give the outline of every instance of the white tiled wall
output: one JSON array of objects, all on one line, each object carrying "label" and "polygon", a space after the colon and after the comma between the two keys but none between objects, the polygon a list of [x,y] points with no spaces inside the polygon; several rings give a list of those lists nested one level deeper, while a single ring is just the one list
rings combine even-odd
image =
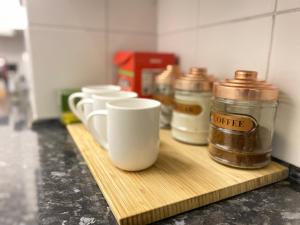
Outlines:
[{"label": "white tiled wall", "polygon": [[202,65],[207,67],[214,74],[221,78],[231,75],[236,68],[255,68],[259,73],[260,78],[264,78],[267,65],[267,61],[268,55],[272,21],[270,17],[225,24],[221,26],[216,26],[209,28],[201,29],[197,30],[198,34],[197,49],[198,51],[196,56],[197,60],[197,65]]},{"label": "white tiled wall", "polygon": [[27,33],[27,46],[32,59],[33,68],[34,104],[35,119],[41,119],[57,117],[58,113],[56,91],[61,88],[81,86],[87,84],[105,83],[114,81],[114,69],[112,65],[112,57],[115,51],[119,50],[164,51],[173,52],[179,55],[181,65],[184,71],[193,66],[206,66],[210,72],[219,78],[232,76],[236,69],[249,69],[258,70],[260,79],[265,79],[279,86],[281,90],[280,103],[276,125],[274,152],[275,156],[300,167],[300,150],[297,142],[299,135],[300,96],[298,92],[300,85],[300,68],[299,64],[300,52],[300,0],[230,0],[226,1],[212,0],[96,0],[27,0],[29,23],[30,28]]},{"label": "white tiled wall", "polygon": [[278,5],[277,9],[280,10],[284,10],[291,9],[300,8],[300,0],[278,0]]},{"label": "white tiled wall", "polygon": [[257,0],[253,1],[243,0],[231,0],[227,1],[207,0],[193,0],[183,6],[183,1],[179,1],[158,0],[158,50],[172,50],[179,55],[182,63],[182,68],[186,71],[190,67],[196,65],[208,67],[209,71],[221,77],[232,74],[236,68],[254,68],[258,70],[260,78],[264,78],[267,67],[272,29],[272,13],[275,7],[275,0]]},{"label": "white tiled wall", "polygon": [[189,31],[167,34],[169,35],[163,35],[159,36],[158,41],[158,47],[159,51],[170,52],[175,52],[179,57],[180,55],[180,64],[182,68],[186,68],[190,67],[191,64],[196,65],[197,61],[196,55],[197,41],[197,32],[194,30],[187,30]]},{"label": "white tiled wall", "polygon": [[197,22],[198,0],[190,0],[186,1],[180,0],[158,0],[158,7],[157,11],[158,17],[158,34],[174,31],[183,29],[183,30],[187,29],[196,28]]},{"label": "white tiled wall", "polygon": [[145,50],[152,51],[156,50],[156,0],[148,0],[146,1],[134,0],[123,1],[119,0],[27,0],[26,4],[28,11],[29,28],[26,32],[26,46],[30,55],[32,65],[31,84],[33,91],[31,96],[33,108],[34,120],[58,117],[59,113],[57,91],[62,88],[79,87],[83,85],[109,83],[115,80],[113,71],[112,58],[115,51],[122,50]]},{"label": "white tiled wall", "polygon": [[147,33],[154,34],[156,30],[156,22],[157,17],[156,13],[157,5],[155,0],[108,0],[108,25],[110,30],[125,31],[132,31],[143,32]]},{"label": "white tiled wall", "polygon": [[276,123],[276,128],[274,150],[274,155],[287,161],[292,162],[300,167],[300,148],[299,144],[300,132],[299,125],[300,127],[300,65],[299,61],[300,57],[300,11],[296,12],[278,15],[276,18],[276,23],[274,33],[274,39],[270,65],[270,72],[268,78],[269,81],[279,86],[281,90],[280,103]]},{"label": "white tiled wall", "polygon": [[32,46],[31,50],[34,76],[35,92],[35,99],[39,116],[46,116],[57,115],[59,111],[57,94],[58,90],[68,87],[79,87],[82,85],[106,82],[106,77],[102,75],[105,73],[105,68],[98,65],[105,65],[105,37],[103,32],[88,32],[81,30],[63,30],[55,28],[33,28],[29,30],[31,37]]},{"label": "white tiled wall", "polygon": [[27,0],[27,6],[30,23],[33,24],[60,26],[75,27],[85,28],[104,29],[106,24],[106,20],[105,7],[106,3],[105,0],[40,0]]},{"label": "white tiled wall", "polygon": [[206,66],[210,72],[214,73],[217,78],[231,77],[236,69],[243,69],[258,70],[260,79],[266,79],[270,82],[276,84],[281,90],[274,142],[274,156],[291,163],[300,166],[300,147],[298,143],[300,135],[300,91],[300,65],[299,61],[300,55],[300,0],[229,0],[225,1],[213,0],[196,0],[186,1],[158,0],[158,51],[174,51],[179,55],[182,67],[184,71],[193,66]]},{"label": "white tiled wall", "polygon": [[210,24],[227,21],[244,18],[250,17],[255,15],[259,15],[263,14],[270,13],[274,10],[274,6],[275,0],[251,0],[253,1],[245,0],[228,0],[224,1],[216,0],[199,0],[198,25],[203,25]]}]

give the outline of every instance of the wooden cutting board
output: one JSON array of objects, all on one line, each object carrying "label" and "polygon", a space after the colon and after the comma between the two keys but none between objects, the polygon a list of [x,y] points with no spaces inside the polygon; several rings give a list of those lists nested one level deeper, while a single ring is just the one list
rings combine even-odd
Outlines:
[{"label": "wooden cutting board", "polygon": [[102,192],[119,224],[124,225],[136,225],[147,224],[156,221],[211,203],[282,180],[288,176],[288,169],[280,164],[273,162],[268,166],[262,169],[252,170],[245,170],[237,169],[221,165],[211,160],[208,154],[207,147],[193,146],[181,143],[173,140],[169,130],[161,130],[161,146],[159,158],[155,164],[150,168],[146,170],[138,172],[129,172],[123,171],[113,166],[106,151],[99,147],[90,134],[82,124],[68,125],[68,130],[76,143],[89,168]]}]

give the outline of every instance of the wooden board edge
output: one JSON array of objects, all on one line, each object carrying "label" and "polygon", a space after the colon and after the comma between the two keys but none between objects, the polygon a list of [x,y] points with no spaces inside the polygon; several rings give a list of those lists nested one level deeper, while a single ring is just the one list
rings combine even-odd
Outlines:
[{"label": "wooden board edge", "polygon": [[[275,162],[277,164],[281,166],[280,170],[272,174],[268,174],[245,182],[234,185],[229,188],[225,188],[221,190],[216,190],[212,192],[207,193],[201,196],[197,196],[192,198],[177,202],[158,208],[143,212],[143,213],[127,216],[129,217],[122,217],[114,206],[110,199],[103,190],[101,182],[96,179],[97,175],[93,167],[89,163],[86,163],[93,177],[101,191],[119,225],[139,225],[151,223],[173,216],[216,202],[262,187],[282,180],[288,177],[288,168],[280,164]],[[71,137],[74,141],[76,145],[78,150],[86,162],[87,162],[87,152],[83,151],[79,148],[80,144],[76,141],[75,134],[72,130],[73,129],[72,125],[68,125],[67,128]],[[250,184],[254,182],[259,184],[252,185]],[[241,188],[240,185],[244,185],[244,188]]]},{"label": "wooden board edge", "polygon": [[[288,168],[282,166],[282,170],[272,174],[270,174],[247,181],[241,184],[237,184],[230,187],[231,188],[226,188],[207,193],[201,196],[197,196],[192,198],[177,202],[158,208],[124,218],[122,218],[117,222],[121,225],[139,225],[148,224],[180,214],[197,208],[217,202],[231,197],[236,196],[249,191],[257,189],[270,184],[278,182],[287,178],[288,176]],[[256,183],[254,188],[252,183]],[[239,187],[244,184],[243,188]]]},{"label": "wooden board edge", "polygon": [[101,183],[96,179],[97,175],[96,171],[94,170],[93,166],[88,163],[87,164],[88,159],[85,151],[83,151],[79,148],[79,144],[77,143],[76,138],[72,135],[75,135],[72,130],[72,125],[67,125],[67,130],[68,130],[70,135],[75,143],[78,151],[83,158],[85,162],[88,167],[89,171],[92,175],[94,180],[96,181],[97,185],[99,188],[109,206],[118,224],[121,224],[121,218],[114,206],[112,202],[110,200],[109,196],[107,196]]}]

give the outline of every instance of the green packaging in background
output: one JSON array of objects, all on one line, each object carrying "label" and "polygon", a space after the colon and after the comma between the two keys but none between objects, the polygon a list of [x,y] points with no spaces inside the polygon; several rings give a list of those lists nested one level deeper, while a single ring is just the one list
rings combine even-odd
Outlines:
[{"label": "green packaging in background", "polygon": [[[80,122],[78,118],[73,114],[69,108],[68,103],[68,98],[72,93],[76,92],[80,92],[80,88],[72,88],[70,89],[63,89],[59,91],[59,95],[60,111],[60,119],[62,123],[66,125],[68,124]],[[76,102],[77,103],[80,99],[76,99],[75,103]]]}]

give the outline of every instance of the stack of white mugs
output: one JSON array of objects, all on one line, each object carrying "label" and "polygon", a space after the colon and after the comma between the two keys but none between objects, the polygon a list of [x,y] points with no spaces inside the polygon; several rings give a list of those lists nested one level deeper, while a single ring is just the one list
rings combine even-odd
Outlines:
[{"label": "stack of white mugs", "polygon": [[68,100],[69,106],[72,111],[82,122],[87,128],[99,145],[108,152],[109,157],[114,165],[121,169],[131,171],[137,171],[145,169],[151,166],[157,159],[159,151],[159,130],[160,102],[152,99],[137,98],[137,92],[121,91],[121,87],[114,85],[99,85],[97,86],[86,86],[81,88],[81,92],[72,93]]}]

